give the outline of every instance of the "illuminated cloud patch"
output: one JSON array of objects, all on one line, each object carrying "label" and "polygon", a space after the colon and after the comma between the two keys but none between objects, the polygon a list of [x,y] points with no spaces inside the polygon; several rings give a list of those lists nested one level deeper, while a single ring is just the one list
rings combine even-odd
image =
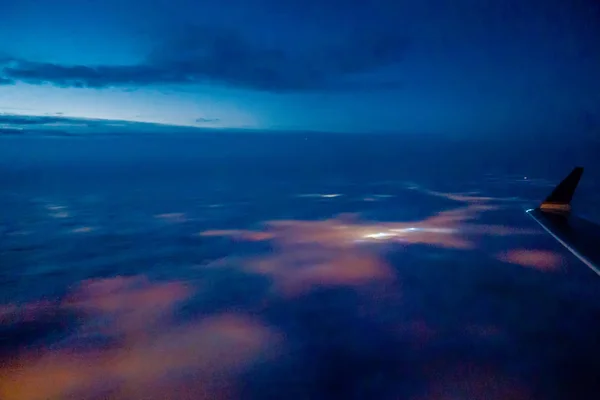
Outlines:
[{"label": "illuminated cloud patch", "polygon": [[36,302],[23,304],[10,304],[0,305],[0,325],[5,324],[19,324],[19,323],[35,321],[39,316],[51,314],[57,311],[57,306],[55,303],[47,301]]},{"label": "illuminated cloud patch", "polygon": [[[203,237],[226,237],[243,241],[270,241],[274,248],[268,254],[249,259],[232,259],[232,264],[242,264],[247,271],[270,277],[277,291],[287,296],[297,296],[308,292],[314,288],[333,287],[358,287],[395,281],[395,272],[381,257],[380,251],[384,249],[380,244],[394,243],[400,245],[427,245],[447,249],[469,250],[476,247],[475,239],[484,236],[502,236],[538,233],[506,226],[475,224],[481,213],[498,209],[495,205],[487,204],[493,199],[485,197],[471,197],[460,195],[448,195],[460,202],[467,202],[466,206],[440,212],[421,221],[409,222],[374,222],[361,220],[358,214],[343,214],[327,220],[277,220],[264,222],[264,230],[210,230],[198,233]],[[227,260],[220,259],[218,266],[228,265]]]},{"label": "illuminated cloud patch", "polygon": [[208,237],[227,237],[238,240],[249,241],[263,241],[270,240],[275,238],[275,234],[267,232],[252,231],[246,230],[210,230],[199,233],[199,236]]},{"label": "illuminated cloud patch", "polygon": [[560,255],[552,251],[543,250],[521,249],[515,249],[497,255],[497,259],[501,261],[510,263],[547,272],[559,270],[564,261]]},{"label": "illuminated cloud patch", "polygon": [[89,226],[85,226],[83,227],[75,228],[71,230],[71,233],[88,233],[92,232],[97,229],[98,228],[96,228]]},{"label": "illuminated cloud patch", "polygon": [[306,293],[315,288],[344,287],[358,287],[375,283],[391,282],[394,278],[394,273],[390,266],[377,257],[357,252],[350,252],[338,253],[316,248],[306,248],[294,250],[286,250],[274,255],[247,261],[245,265],[248,271],[270,277],[273,281],[277,291],[287,296],[293,297]]},{"label": "illuminated cloud patch", "polygon": [[171,282],[155,284],[150,282],[146,277],[118,277],[106,279],[85,281],[81,283],[80,287],[66,298],[63,307],[67,307],[92,317],[92,322],[96,316],[108,319],[111,323],[106,325],[106,334],[118,334],[137,330],[142,331],[166,319],[170,316],[174,306],[190,297],[192,293],[191,288],[179,282]]},{"label": "illuminated cloud patch", "polygon": [[475,196],[467,194],[453,193],[448,193],[428,190],[424,190],[424,193],[439,197],[445,198],[459,202],[475,204],[487,203],[498,200],[497,198],[481,196]]},{"label": "illuminated cloud patch", "polygon": [[[238,314],[216,314],[191,323],[175,324],[172,318],[175,307],[193,294],[190,287],[178,282],[154,283],[143,277],[116,278],[85,281],[61,304],[51,305],[55,309],[75,312],[82,315],[81,327],[57,348],[22,352],[15,359],[5,360],[0,368],[0,399],[39,400],[51,398],[172,399],[204,399],[237,398],[236,378],[255,362],[276,354],[282,339],[279,333],[251,317]],[[113,335],[116,342],[109,347],[97,348],[82,347],[80,342],[90,335]],[[48,307],[31,304],[31,311],[48,313]],[[13,308],[3,307],[2,315],[15,313]]]},{"label": "illuminated cloud patch", "polygon": [[273,240],[285,249],[292,246],[313,245],[329,249],[355,248],[359,243],[371,242],[373,243],[394,242],[407,245],[422,244],[445,248],[462,249],[472,249],[475,245],[468,236],[500,236],[537,234],[538,231],[519,229],[507,226],[478,224],[469,223],[478,218],[482,212],[496,210],[496,206],[473,204],[466,207],[440,212],[421,221],[410,222],[377,222],[361,221],[358,215],[342,214],[334,218],[325,220],[277,220],[265,222],[265,231],[231,230],[212,230],[201,232],[199,236],[221,236],[254,241]]},{"label": "illuminated cloud patch", "polygon": [[163,213],[165,214],[161,214],[155,215],[155,218],[170,223],[179,223],[186,222],[187,220],[185,213]]}]

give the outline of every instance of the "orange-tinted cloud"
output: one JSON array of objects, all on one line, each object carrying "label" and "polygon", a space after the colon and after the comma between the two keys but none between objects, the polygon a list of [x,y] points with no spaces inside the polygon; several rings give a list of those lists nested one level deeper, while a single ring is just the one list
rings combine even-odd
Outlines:
[{"label": "orange-tinted cloud", "polygon": [[273,234],[266,232],[253,231],[245,230],[210,230],[199,233],[200,236],[209,237],[228,237],[240,240],[251,241],[264,241],[272,239],[274,237]]},{"label": "orange-tinted cloud", "polygon": [[[120,334],[124,332],[139,331],[145,331],[150,325],[158,323],[169,317],[174,306],[192,295],[191,288],[180,282],[153,283],[143,276],[135,277],[119,277],[84,281],[63,303],[63,307],[73,309],[87,314],[91,317],[101,317],[111,322],[103,325],[103,334]],[[101,329],[95,325],[92,329]]]},{"label": "orange-tinted cloud", "polygon": [[451,193],[440,192],[428,190],[423,190],[423,192],[434,196],[446,198],[447,199],[465,203],[484,203],[501,200],[493,197],[475,196],[469,194]]},{"label": "orange-tinted cloud", "polygon": [[217,397],[221,394],[235,392],[234,377],[258,359],[276,350],[281,338],[276,332],[248,317],[237,315],[220,315],[203,320],[195,324],[174,328],[150,338],[130,337],[125,346],[104,350],[79,352],[74,350],[49,351],[42,354],[27,354],[0,369],[0,397],[4,400],[31,400],[75,398],[98,398],[103,393],[108,392],[111,399],[208,399]]},{"label": "orange-tinted cloud", "polygon": [[394,276],[393,270],[384,262],[377,257],[355,252],[335,252],[314,248],[307,248],[294,251],[284,251],[278,254],[255,259],[247,262],[246,267],[249,271],[271,277],[277,290],[288,296],[295,296],[309,291],[315,287],[326,287],[341,286],[354,287],[376,282],[384,282],[392,280]]},{"label": "orange-tinted cloud", "polygon": [[35,302],[22,304],[12,304],[0,305],[0,324],[7,324],[27,322],[34,321],[41,315],[47,314],[55,312],[57,308],[57,304],[47,301],[39,301]]},{"label": "orange-tinted cloud", "polygon": [[519,249],[515,249],[507,252],[498,254],[496,257],[501,261],[537,269],[541,271],[554,271],[558,270],[563,262],[563,258],[558,254],[552,251],[540,250]]},{"label": "orange-tinted cloud", "polygon": [[[472,249],[476,247],[475,236],[501,236],[532,233],[506,226],[486,225],[472,223],[485,211],[496,210],[496,206],[489,204],[490,198],[435,193],[467,204],[463,207],[443,211],[421,221],[409,222],[374,222],[361,220],[357,214],[343,214],[333,218],[322,220],[277,220],[265,222],[264,229],[259,231],[243,230],[210,230],[198,234],[207,237],[221,236],[250,241],[271,241],[274,247],[273,251],[263,256],[249,261],[240,260],[247,270],[271,277],[277,289],[287,295],[297,295],[316,287],[339,286],[359,286],[375,282],[385,282],[393,278],[394,272],[379,256],[377,246],[368,246],[368,250],[364,245],[393,242],[405,245],[421,244],[452,249]],[[227,264],[221,260],[220,265]]]},{"label": "orange-tinted cloud", "polygon": [[[236,397],[235,378],[254,362],[275,355],[283,337],[275,330],[248,316],[236,314],[219,314],[191,323],[176,325],[172,319],[174,307],[191,295],[191,287],[178,282],[154,283],[143,277],[117,278],[85,281],[61,304],[53,307],[77,312],[83,315],[82,325],[61,349],[22,352],[16,359],[2,361],[0,365],[0,399],[5,400],[80,399],[89,398],[132,399],[207,399]],[[71,345],[89,333],[115,335],[116,343],[107,348],[90,350]],[[12,307],[2,309],[13,312]]]},{"label": "orange-tinted cloud", "polygon": [[273,240],[281,247],[313,245],[329,249],[342,249],[355,248],[358,242],[396,242],[404,244],[425,244],[445,248],[466,249],[475,248],[475,243],[468,237],[475,235],[505,236],[509,235],[532,234],[537,232],[504,226],[473,224],[468,222],[477,219],[482,212],[492,210],[495,206],[474,204],[461,208],[441,212],[421,221],[411,222],[375,222],[361,221],[355,216],[342,215],[326,220],[284,220],[266,221],[264,231],[232,230],[211,230],[200,233],[201,236],[218,236],[233,237],[241,240],[256,241]]}]

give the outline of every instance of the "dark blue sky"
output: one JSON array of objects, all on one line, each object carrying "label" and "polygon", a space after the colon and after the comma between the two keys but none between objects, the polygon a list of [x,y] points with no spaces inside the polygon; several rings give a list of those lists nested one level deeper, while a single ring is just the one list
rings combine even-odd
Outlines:
[{"label": "dark blue sky", "polygon": [[[346,131],[388,131],[418,133],[487,134],[578,131],[594,124],[600,105],[600,3],[594,0],[422,0],[418,1],[386,0],[355,1],[347,0],[229,0],[211,1],[169,0],[0,0],[0,114],[0,127],[7,127],[56,124],[52,117],[86,118],[152,122],[193,126]],[[45,116],[46,120],[17,118],[13,115]]]}]

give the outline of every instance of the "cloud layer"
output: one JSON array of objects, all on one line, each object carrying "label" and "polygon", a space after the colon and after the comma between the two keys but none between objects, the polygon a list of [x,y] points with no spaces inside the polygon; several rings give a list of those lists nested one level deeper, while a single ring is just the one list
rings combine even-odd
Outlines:
[{"label": "cloud layer", "polygon": [[[491,243],[479,243],[482,237],[493,236],[498,245],[507,248],[505,236],[525,233],[512,227],[483,224],[504,200],[460,194],[423,191],[461,204],[414,222],[362,220],[352,213],[320,221],[293,219],[266,222],[264,230],[215,230],[202,232],[189,247],[216,248],[216,253],[202,253],[201,264],[191,265],[191,258],[172,269],[189,280],[150,280],[145,275],[90,279],[74,283],[61,298],[0,306],[0,331],[6,339],[19,335],[18,346],[5,358],[0,345],[0,398],[32,400],[53,398],[168,399],[286,398],[351,397],[358,392],[370,398],[447,399],[454,397],[530,399],[530,388],[542,387],[553,393],[561,385],[570,390],[576,385],[563,370],[564,362],[589,366],[595,337],[580,326],[594,326],[593,285],[573,292],[572,280],[554,269],[563,258],[538,246],[534,237],[519,237],[522,247],[500,254],[491,251],[489,266],[480,256]],[[192,221],[187,214],[173,212],[153,215],[166,223]],[[58,203],[46,203],[44,209],[51,213],[71,211]],[[594,377],[583,377],[576,386],[594,389]],[[19,339],[33,325],[41,339]],[[59,335],[42,328],[48,320],[60,326]],[[565,305],[575,301],[580,310],[575,314]],[[562,376],[561,380],[547,384],[547,376]],[[147,261],[146,257],[139,267],[149,273]],[[540,326],[549,334],[540,341]],[[81,262],[94,264],[96,255]],[[244,242],[236,249],[234,241]],[[159,266],[162,259],[151,259]]]},{"label": "cloud layer", "polygon": [[0,113],[0,136],[29,135],[54,136],[74,136],[86,134],[99,134],[122,135],[131,132],[141,133],[164,132],[172,132],[176,130],[183,132],[193,129],[201,129],[199,128],[133,121],[99,119],[81,118],[64,116],[60,113],[54,113],[57,115],[49,115],[35,116]]},{"label": "cloud layer", "polygon": [[[174,324],[172,320],[175,307],[193,294],[191,288],[180,282],[153,283],[142,276],[125,278],[121,277],[84,281],[68,298],[57,304],[33,303],[25,307],[0,307],[0,322],[36,320],[51,311],[71,311],[81,315],[81,327],[57,348],[25,352],[11,362],[4,362],[0,368],[0,398],[7,400],[15,399],[30,400],[54,398],[78,398],[145,399],[236,398],[233,378],[243,372],[251,364],[276,350],[281,338],[277,332],[252,317],[239,314],[217,314],[189,324]],[[86,349],[85,341],[103,335],[114,340],[113,345],[102,348]]]},{"label": "cloud layer", "polygon": [[93,125],[98,123],[98,121],[64,117],[44,116],[29,116],[9,114],[0,114],[0,124],[4,124],[18,126],[44,125],[55,124],[66,124],[70,123],[75,124],[80,124],[84,123],[88,125]]},{"label": "cloud layer", "polygon": [[66,65],[15,59],[5,59],[0,77],[0,83],[18,81],[34,84],[50,84],[61,87],[94,88],[123,87],[133,88],[151,85],[212,83],[234,87],[274,92],[312,91],[317,90],[333,91],[382,89],[398,87],[398,82],[376,82],[357,79],[356,75],[373,72],[379,68],[396,64],[403,59],[407,46],[406,39],[392,30],[372,30],[346,35],[331,43],[314,45],[305,50],[294,49],[293,45],[282,48],[253,42],[241,33],[224,28],[202,27],[191,27],[183,30],[155,47],[143,62],[136,65],[119,66],[105,65]]},{"label": "cloud layer", "polygon": [[[351,287],[355,288],[376,284],[384,285],[395,280],[394,270],[379,253],[391,243],[403,246],[425,245],[442,249],[469,250],[477,248],[477,240],[484,236],[499,237],[517,235],[531,235],[539,232],[500,225],[494,225],[475,223],[481,214],[498,208],[499,199],[426,191],[426,193],[459,202],[466,206],[440,212],[420,221],[406,222],[379,222],[361,221],[356,214],[343,214],[327,220],[277,220],[265,222],[265,231],[254,231],[237,229],[227,230],[209,230],[198,233],[202,237],[227,237],[234,240],[254,242],[269,241],[275,250],[265,255],[242,261],[245,270],[271,278],[276,290],[286,296],[293,297],[307,293],[316,288],[339,287]],[[229,264],[227,259],[218,261],[217,266]],[[241,260],[228,260],[235,264]]]}]

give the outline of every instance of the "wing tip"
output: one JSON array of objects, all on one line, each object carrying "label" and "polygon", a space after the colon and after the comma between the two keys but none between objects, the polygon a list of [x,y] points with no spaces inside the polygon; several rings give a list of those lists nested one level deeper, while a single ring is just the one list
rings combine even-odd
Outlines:
[{"label": "wing tip", "polygon": [[578,166],[571,171],[571,173],[558,184],[547,198],[543,201],[539,207],[540,210],[545,212],[564,213],[568,213],[572,210],[570,204],[580,180],[583,173],[584,167]]}]

